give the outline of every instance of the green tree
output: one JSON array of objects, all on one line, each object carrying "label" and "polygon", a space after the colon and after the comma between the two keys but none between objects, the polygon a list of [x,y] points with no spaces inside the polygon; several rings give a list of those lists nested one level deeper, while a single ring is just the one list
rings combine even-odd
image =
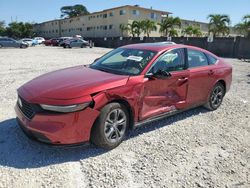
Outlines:
[{"label": "green tree", "polygon": [[193,36],[197,37],[201,37],[202,35],[202,33],[199,27],[194,27],[193,30]]},{"label": "green tree", "polygon": [[202,34],[200,28],[192,26],[193,25],[191,25],[187,27],[182,30],[182,33],[187,36],[193,36],[200,37]]},{"label": "green tree", "polygon": [[0,36],[3,35],[4,35],[5,31],[5,22],[4,21],[0,21]]},{"label": "green tree", "polygon": [[78,5],[69,6],[65,6],[61,7],[60,12],[61,10],[61,17],[64,18],[70,18],[82,15],[88,15],[89,13],[87,9],[84,5],[76,4]]},{"label": "green tree", "polygon": [[182,30],[182,34],[183,34],[187,36],[192,36],[193,32],[193,26],[188,26]]},{"label": "green tree", "polygon": [[220,35],[224,36],[228,34],[230,30],[229,29],[230,19],[228,15],[215,14],[211,14],[208,16],[209,22],[209,33],[213,33],[214,38],[215,37]]},{"label": "green tree", "polygon": [[119,28],[121,32],[123,38],[125,32],[129,31],[130,30],[129,26],[124,24],[120,24]]},{"label": "green tree", "polygon": [[143,31],[147,36],[148,37],[149,37],[151,32],[153,31],[157,31],[157,27],[155,22],[150,20],[145,20],[141,21],[142,32]]},{"label": "green tree", "polygon": [[235,25],[234,28],[242,34],[247,37],[250,38],[250,13],[249,15],[245,15],[242,20],[242,22]]},{"label": "green tree", "polygon": [[5,34],[10,37],[16,38],[20,38],[31,37],[33,36],[33,28],[32,24],[28,23],[18,22],[14,22],[10,23],[6,29]]},{"label": "green tree", "polygon": [[169,36],[169,31],[174,29],[176,26],[180,28],[181,26],[181,21],[179,17],[169,17],[165,18],[163,21],[162,19],[162,23],[158,23],[159,26],[160,24],[160,32],[163,33],[164,36]]},{"label": "green tree", "polygon": [[178,35],[178,33],[176,29],[172,28],[173,29],[169,30],[169,36],[172,37],[177,37]]},{"label": "green tree", "polygon": [[128,24],[130,31],[133,37],[137,36],[138,37],[141,35],[142,31],[142,22],[140,21],[133,21],[132,24]]}]

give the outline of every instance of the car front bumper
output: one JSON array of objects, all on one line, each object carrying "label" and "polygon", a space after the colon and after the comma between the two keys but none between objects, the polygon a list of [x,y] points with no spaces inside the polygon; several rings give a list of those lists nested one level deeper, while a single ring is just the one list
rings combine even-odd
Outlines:
[{"label": "car front bumper", "polygon": [[29,119],[23,114],[18,105],[16,105],[15,110],[17,117],[17,121],[20,126],[25,133],[30,137],[35,138],[35,139],[46,143],[60,145],[68,145],[84,143],[89,141],[92,127],[94,123],[100,112],[91,108],[87,108],[84,110],[72,113],[38,113],[31,119]]}]

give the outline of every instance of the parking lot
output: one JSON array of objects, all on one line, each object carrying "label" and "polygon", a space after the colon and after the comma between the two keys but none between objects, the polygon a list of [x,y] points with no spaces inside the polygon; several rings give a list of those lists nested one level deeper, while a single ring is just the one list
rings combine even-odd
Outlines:
[{"label": "parking lot", "polygon": [[201,107],[187,111],[169,118],[150,124],[130,132],[126,140],[117,148],[108,152],[93,146],[70,148],[61,148],[49,146],[29,140],[21,131],[15,120],[14,106],[16,102],[16,90],[20,85],[42,74],[59,69],[84,64],[88,64],[112,49],[96,48],[64,49],[60,47],[50,47],[38,46],[25,49],[0,49],[0,99],[1,103],[0,110],[0,187],[102,187],[213,187],[250,187],[250,63],[234,59],[226,59],[233,67],[233,83],[230,91],[225,97],[222,105],[218,110],[210,112]]}]

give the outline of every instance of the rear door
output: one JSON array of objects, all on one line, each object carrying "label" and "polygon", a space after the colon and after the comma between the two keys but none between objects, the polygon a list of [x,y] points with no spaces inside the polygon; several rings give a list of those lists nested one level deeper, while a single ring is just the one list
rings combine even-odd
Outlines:
[{"label": "rear door", "polygon": [[188,48],[187,50],[188,64],[188,69],[190,73],[189,80],[189,90],[188,94],[187,99],[188,104],[192,105],[201,104],[205,102],[206,102],[208,94],[210,93],[210,88],[213,81],[213,77],[214,71],[210,65],[209,67],[209,63],[206,55],[201,51],[194,49]]},{"label": "rear door", "polygon": [[1,44],[5,47],[13,47],[13,45],[11,39],[7,38],[3,38],[5,39],[2,39]]},{"label": "rear door", "polygon": [[160,57],[159,57],[149,70],[147,74],[148,74],[162,70],[169,72],[171,76],[164,78],[159,78],[155,77],[147,79],[144,83],[140,108],[139,117],[140,121],[149,118],[179,109],[185,108],[188,89],[189,70],[186,70],[185,57],[184,49],[180,49],[176,49],[169,51],[165,53]]},{"label": "rear door", "polygon": [[79,41],[75,39],[71,41],[70,46],[73,47],[77,47],[77,41]]}]

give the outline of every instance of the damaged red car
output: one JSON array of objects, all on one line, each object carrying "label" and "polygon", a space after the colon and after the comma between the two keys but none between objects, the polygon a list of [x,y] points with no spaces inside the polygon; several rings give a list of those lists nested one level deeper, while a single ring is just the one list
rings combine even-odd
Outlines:
[{"label": "damaged red car", "polygon": [[89,66],[79,66],[60,70],[43,75],[25,84],[18,89],[18,99],[15,109],[17,116],[17,120],[23,131],[33,138],[46,143],[62,145],[80,144],[90,141],[96,145],[103,148],[110,149],[114,148],[120,144],[124,138],[128,129],[132,129],[149,122],[175,114],[191,108],[203,105],[210,110],[215,110],[221,105],[223,98],[230,87],[232,79],[232,67],[217,56],[205,50],[195,47],[183,45],[162,43],[145,44],[130,45],[118,48],[112,51],[98,59]]}]

